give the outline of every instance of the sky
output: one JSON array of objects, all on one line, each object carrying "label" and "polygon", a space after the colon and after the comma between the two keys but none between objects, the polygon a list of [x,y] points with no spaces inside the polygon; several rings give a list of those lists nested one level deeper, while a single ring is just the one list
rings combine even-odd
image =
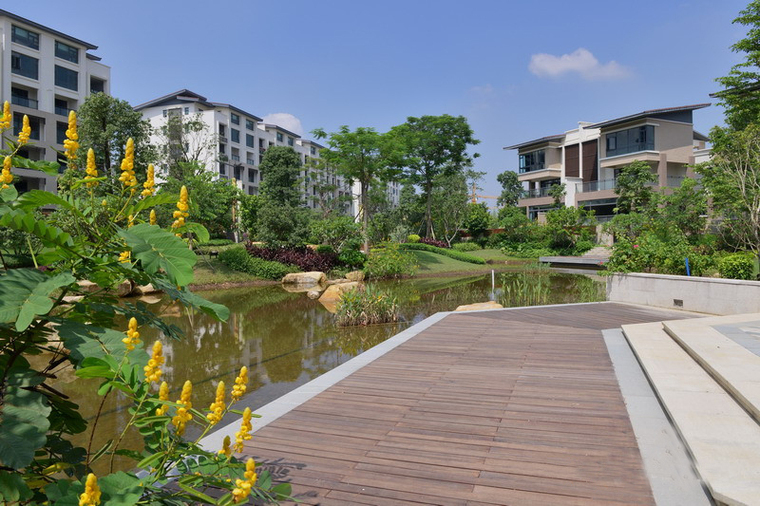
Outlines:
[{"label": "sky", "polygon": [[413,116],[449,114],[466,116],[480,143],[471,151],[479,153],[474,169],[485,172],[481,195],[499,195],[498,172],[517,169],[517,154],[502,147],[576,128],[578,121],[600,121],[657,108],[711,102],[714,106],[694,112],[695,128],[704,133],[723,121],[722,109],[708,95],[720,89],[714,81],[741,60],[729,47],[747,33],[745,27],[731,23],[749,0],[641,0],[634,2],[583,0],[471,0],[467,2],[446,0],[201,1],[135,0],[128,2],[81,0],[60,1],[37,0],[6,7],[14,13],[99,46],[95,53],[112,69],[111,94],[134,105],[186,88],[217,102],[229,103],[308,137],[315,127],[335,132],[341,125],[371,127],[383,132]]}]

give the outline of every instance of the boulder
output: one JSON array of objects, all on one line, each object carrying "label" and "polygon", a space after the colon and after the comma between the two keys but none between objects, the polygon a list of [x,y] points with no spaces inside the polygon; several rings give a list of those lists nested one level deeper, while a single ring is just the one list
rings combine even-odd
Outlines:
[{"label": "boulder", "polygon": [[329,286],[320,297],[319,301],[323,303],[328,303],[330,302],[335,303],[339,300],[342,293],[358,287],[360,284],[357,282],[349,282],[345,283],[342,283]]},{"label": "boulder", "polygon": [[462,305],[456,308],[455,311],[469,311],[478,310],[497,309],[501,309],[504,307],[499,303],[492,301],[488,301],[490,302],[477,303],[465,305]]},{"label": "boulder", "polygon": [[74,295],[70,296],[64,296],[62,300],[64,303],[69,304],[73,304],[80,301],[85,297],[83,296],[79,296]]},{"label": "boulder", "polygon": [[88,293],[94,293],[102,289],[101,287],[95,283],[87,280],[81,280],[77,282],[77,283],[81,292]]},{"label": "boulder", "polygon": [[282,280],[283,284],[309,285],[322,284],[326,283],[327,279],[326,275],[322,272],[316,271],[311,272],[288,273]]},{"label": "boulder", "polygon": [[146,295],[156,293],[160,291],[151,284],[146,285],[136,285],[133,290],[132,295]]},{"label": "boulder", "polygon": [[342,278],[329,280],[328,279],[327,284],[329,286],[337,284],[347,283],[351,282],[349,279]]},{"label": "boulder", "polygon": [[118,297],[126,297],[132,293],[133,289],[133,284],[131,280],[124,280],[115,287],[115,292]]},{"label": "boulder", "polygon": [[321,288],[321,285],[317,285],[311,284],[307,285],[301,284],[281,284],[282,289],[290,293],[304,293],[313,290]]},{"label": "boulder", "polygon": [[351,281],[359,282],[364,281],[365,277],[365,273],[360,270],[356,270],[358,271],[353,271],[346,274],[346,278]]}]

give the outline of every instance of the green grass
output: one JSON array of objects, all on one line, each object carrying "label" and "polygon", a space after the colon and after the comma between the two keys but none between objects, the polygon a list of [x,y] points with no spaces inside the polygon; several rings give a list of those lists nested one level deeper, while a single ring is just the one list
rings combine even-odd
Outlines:
[{"label": "green grass", "polygon": [[421,275],[453,272],[489,272],[495,265],[486,265],[464,262],[431,252],[416,250],[410,250],[416,257],[420,268],[417,271],[417,275]]},{"label": "green grass", "polygon": [[482,258],[486,260],[499,261],[503,262],[509,260],[515,260],[515,257],[509,257],[505,255],[498,249],[481,249],[483,250],[478,250],[466,252],[470,255]]},{"label": "green grass", "polygon": [[261,281],[264,279],[249,274],[233,270],[223,264],[215,257],[210,258],[206,256],[198,257],[198,261],[194,269],[194,279],[193,284],[198,285],[229,283],[238,283],[256,281]]}]

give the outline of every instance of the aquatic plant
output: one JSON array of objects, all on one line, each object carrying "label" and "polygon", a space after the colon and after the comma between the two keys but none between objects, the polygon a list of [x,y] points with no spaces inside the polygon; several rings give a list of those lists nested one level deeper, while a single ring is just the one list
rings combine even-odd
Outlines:
[{"label": "aquatic plant", "polygon": [[362,287],[342,293],[336,309],[336,317],[339,326],[360,325],[367,325],[394,322],[398,320],[399,308],[396,297],[390,295],[386,292],[368,287]]}]

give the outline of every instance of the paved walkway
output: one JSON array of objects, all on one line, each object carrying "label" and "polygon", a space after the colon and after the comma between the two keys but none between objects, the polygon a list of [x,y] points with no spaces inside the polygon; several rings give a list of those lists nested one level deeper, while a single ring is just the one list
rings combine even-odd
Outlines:
[{"label": "paved walkway", "polygon": [[429,328],[257,431],[244,452],[271,468],[276,479],[292,482],[295,495],[302,503],[328,505],[350,504],[541,505],[654,504],[653,496],[601,331],[627,324],[682,318],[684,314],[612,303],[604,303],[450,314]]}]

